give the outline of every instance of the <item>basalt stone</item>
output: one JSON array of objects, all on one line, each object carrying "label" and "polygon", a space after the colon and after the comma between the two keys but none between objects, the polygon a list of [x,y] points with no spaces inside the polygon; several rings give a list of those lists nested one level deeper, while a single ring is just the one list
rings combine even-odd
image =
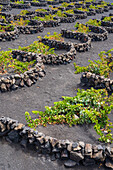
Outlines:
[{"label": "basalt stone", "polygon": [[68,160],[64,162],[64,166],[68,168],[72,168],[76,166],[77,163],[75,161],[68,159],[70,160]]},{"label": "basalt stone", "polygon": [[59,152],[55,153],[55,155],[56,159],[60,159],[61,157],[61,156],[60,152]]},{"label": "basalt stone", "polygon": [[11,87],[11,90],[15,90],[18,89],[18,85],[13,84]]},{"label": "basalt stone", "polygon": [[96,160],[101,160],[105,157],[103,155],[103,151],[101,150],[102,151],[98,151],[98,152],[93,154],[92,158]]},{"label": "basalt stone", "polygon": [[24,87],[24,80],[21,80],[20,85],[19,83],[20,87]]},{"label": "basalt stone", "polygon": [[111,154],[111,148],[108,146],[106,146],[105,151],[106,154],[109,155]]},{"label": "basalt stone", "polygon": [[6,92],[7,90],[6,86],[3,82],[1,85],[1,90],[2,92]]},{"label": "basalt stone", "polygon": [[21,79],[16,79],[15,84],[15,85],[19,86],[21,81]]},{"label": "basalt stone", "polygon": [[12,125],[11,123],[10,129],[13,129],[18,126],[18,121],[15,121],[15,123],[14,121]]},{"label": "basalt stone", "polygon": [[74,150],[78,147],[78,143],[77,142],[73,142],[72,145],[72,150]]},{"label": "basalt stone", "polygon": [[51,138],[50,141],[52,145],[52,147],[55,147],[56,144],[58,144],[58,140],[55,138]]},{"label": "basalt stone", "polygon": [[87,78],[82,76],[80,79],[81,81],[81,83],[87,84],[88,83],[88,79]]},{"label": "basalt stone", "polygon": [[85,147],[85,156],[87,156],[91,157],[92,155],[92,145],[90,144],[86,144]]},{"label": "basalt stone", "polygon": [[0,132],[4,132],[6,130],[6,126],[2,123],[0,121]]},{"label": "basalt stone", "polygon": [[43,136],[41,137],[37,137],[36,140],[42,145],[44,142],[44,137]]},{"label": "basalt stone", "polygon": [[52,152],[55,153],[61,152],[60,151],[60,149],[56,147],[57,148],[53,148]]},{"label": "basalt stone", "polygon": [[7,78],[4,78],[2,81],[3,83],[7,84],[11,81]]},{"label": "basalt stone", "polygon": [[46,152],[47,153],[49,153],[50,154],[52,149],[51,146],[50,142],[49,141],[45,144],[44,148],[45,146]]},{"label": "basalt stone", "polygon": [[44,72],[38,72],[39,76],[40,77],[44,77],[45,76]]},{"label": "basalt stone", "polygon": [[28,87],[32,86],[33,82],[31,79],[27,79],[27,81],[25,82]]},{"label": "basalt stone", "polygon": [[89,71],[86,75],[86,79],[87,77],[89,79],[92,75],[91,71],[90,73]]},{"label": "basalt stone", "polygon": [[107,168],[113,169],[113,161],[108,158],[106,158],[105,165]]},{"label": "basalt stone", "polygon": [[23,139],[20,141],[20,145],[24,148],[26,148],[28,143],[28,140],[27,139]]},{"label": "basalt stone", "polygon": [[80,153],[71,151],[70,154],[70,159],[74,160],[74,161],[78,162],[84,159],[84,156]]},{"label": "basalt stone", "polygon": [[61,153],[61,158],[64,159],[68,159],[69,157],[69,155],[67,149],[64,149]]},{"label": "basalt stone", "polygon": [[81,149],[81,148],[78,144],[77,142],[73,142],[72,147],[73,152],[74,151],[78,151],[78,153]]},{"label": "basalt stone", "polygon": [[98,146],[97,145],[93,145],[92,147],[93,153],[97,153],[98,151]]},{"label": "basalt stone", "polygon": [[95,164],[95,160],[93,159],[88,159],[88,158],[82,161],[82,162],[84,166],[90,166]]},{"label": "basalt stone", "polygon": [[56,159],[55,154],[54,152],[51,156],[51,161],[55,161]]},{"label": "basalt stone", "polygon": [[97,145],[97,147],[99,151],[103,150],[103,147],[101,145]]},{"label": "basalt stone", "polygon": [[79,145],[82,149],[83,148],[85,147],[85,143],[81,141],[79,141]]},{"label": "basalt stone", "polygon": [[20,139],[20,137],[18,131],[12,130],[14,131],[9,132],[7,138],[11,141],[15,143],[18,143]]},{"label": "basalt stone", "polygon": [[17,124],[19,125],[15,127],[14,130],[24,130],[22,129],[26,126],[24,124],[20,123]]}]

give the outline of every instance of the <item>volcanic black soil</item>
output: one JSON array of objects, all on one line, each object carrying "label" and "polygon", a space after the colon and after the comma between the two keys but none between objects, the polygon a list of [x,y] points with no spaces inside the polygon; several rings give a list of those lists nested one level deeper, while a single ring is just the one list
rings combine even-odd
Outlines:
[{"label": "volcanic black soil", "polygon": [[[42,79],[38,80],[36,84],[31,87],[27,87],[10,92],[0,94],[0,116],[7,116],[17,120],[22,123],[26,124],[25,119],[25,115],[23,114],[27,111],[30,112],[33,110],[40,110],[44,111],[44,106],[52,106],[54,102],[62,100],[62,96],[76,96],[76,88],[81,88],[79,84],[80,82],[80,74],[74,74],[75,69],[73,63],[76,62],[79,66],[84,66],[88,65],[88,59],[95,60],[99,59],[98,54],[101,51],[105,51],[110,50],[113,46],[113,34],[109,34],[107,40],[102,42],[92,42],[92,48],[88,52],[82,53],[77,52],[76,58],[69,64],[65,65],[49,66],[45,66],[46,72],[46,76]],[[36,157],[33,153],[29,152],[22,151],[19,147],[10,145],[3,141],[0,141],[0,169],[10,170],[17,169],[21,170],[32,169],[32,170],[39,169],[53,169],[57,169],[61,170],[65,169],[61,163],[53,162],[50,161],[49,158],[40,158]],[[59,139],[67,139],[75,141],[79,141],[81,140],[88,143],[98,143],[98,137],[96,133],[91,125],[78,126],[70,127],[66,125],[47,125],[47,127],[38,126],[38,130],[46,134]],[[44,32],[36,34],[29,35],[25,35],[21,34],[18,39],[10,42],[0,42],[1,50],[8,50],[8,48],[18,48],[18,46],[26,46],[32,43],[37,40],[37,36],[43,36],[49,32],[51,33],[56,32],[60,33],[62,28],[70,29],[70,30],[74,29],[75,23],[71,23],[61,24],[61,26],[52,28],[45,28]],[[99,15],[89,17],[83,20],[77,20],[84,23],[91,18],[101,18],[101,14],[97,14]],[[21,11],[16,9],[11,11],[10,13],[18,13]],[[77,169],[91,169],[86,167],[77,167]],[[112,122],[113,122],[112,112],[109,116]],[[109,12],[103,14],[108,16]],[[94,169],[98,169],[98,167],[93,167]]]}]

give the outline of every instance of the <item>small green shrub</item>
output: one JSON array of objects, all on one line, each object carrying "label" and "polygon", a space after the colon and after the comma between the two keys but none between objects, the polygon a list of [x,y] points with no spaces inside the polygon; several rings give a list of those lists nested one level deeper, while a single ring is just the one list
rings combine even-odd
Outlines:
[{"label": "small green shrub", "polygon": [[76,32],[86,33],[86,35],[89,31],[90,33],[89,27],[88,27],[83,24],[77,22],[74,27],[77,29]]},{"label": "small green shrub", "polygon": [[93,19],[89,19],[89,21],[85,23],[87,24],[95,26],[101,26],[101,21],[97,21],[96,19],[91,20]]},{"label": "small green shrub", "polygon": [[19,19],[16,21],[11,21],[11,24],[15,26],[27,26],[30,21],[28,20],[23,20],[23,18],[20,18],[20,21]]},{"label": "small green shrub", "polygon": [[109,22],[113,21],[111,20],[113,17],[113,16],[108,16],[110,17],[106,17],[102,20],[105,21],[111,21]]},{"label": "small green shrub", "polygon": [[0,32],[10,31],[14,31],[14,26],[10,24],[5,26],[1,25],[0,26]]},{"label": "small green shrub", "polygon": [[39,53],[37,54],[41,53],[46,55],[51,54],[55,54],[54,49],[55,48],[51,48],[50,50],[50,47],[46,45],[43,44],[43,43],[36,41],[34,41],[33,44],[30,45],[26,47],[21,47],[20,45],[18,49],[23,51],[30,52]]},{"label": "small green shrub", "polygon": [[11,69],[12,70],[14,71],[12,72],[21,73],[22,73],[28,70],[29,70],[30,67],[33,66],[36,61],[35,60],[30,62],[23,62],[16,60],[18,59],[13,59],[12,54],[12,50],[8,51],[1,51],[0,54],[0,74],[8,73],[6,72]]},{"label": "small green shrub", "polygon": [[[47,21],[54,20],[54,19],[53,15],[49,14],[50,15],[46,15],[43,17],[37,17],[37,20],[42,21]],[[36,20],[36,17],[35,18]]]},{"label": "small green shrub", "polygon": [[[109,122],[108,114],[110,114],[113,108],[113,95],[108,98],[108,93],[104,90],[96,90],[92,88],[87,90],[82,90],[78,89],[77,95],[74,97],[63,97],[63,101],[55,102],[53,107],[50,107],[46,106],[44,112],[40,111],[32,111],[32,113],[37,115],[38,113],[38,117],[36,119],[32,119],[30,114],[27,112],[25,113],[25,117],[28,124],[28,126],[33,127],[31,128],[36,128],[36,126],[41,125],[46,126],[48,122],[48,124],[63,124],[61,123],[68,124],[70,126],[78,124],[83,124],[85,123],[90,124],[90,123],[94,124],[94,128],[99,136],[101,137],[98,139],[101,141],[108,142],[112,142],[113,138],[112,139],[111,128],[113,127],[111,122]],[[79,119],[76,119],[75,115],[77,115]],[[107,132],[106,134],[103,132]]]},{"label": "small green shrub", "polygon": [[44,38],[52,40],[64,41],[64,37],[63,39],[62,34],[58,34],[57,32],[54,32],[53,35],[50,35],[50,32],[46,33],[49,35],[45,35]]},{"label": "small green shrub", "polygon": [[24,16],[28,13],[30,12],[27,10],[22,10],[20,13],[20,15]]},{"label": "small green shrub", "polygon": [[17,4],[24,4],[24,0],[18,1],[20,0],[14,2]]},{"label": "small green shrub", "polygon": [[[102,76],[109,77],[111,71],[112,72],[113,72],[112,67],[113,69],[113,61],[111,62],[109,62],[109,60],[111,57],[112,56],[110,52],[111,52],[111,50],[107,52],[104,51],[100,52],[99,56],[100,58],[100,60],[94,60],[94,62],[90,60],[87,61],[90,63],[89,65],[85,67],[77,66],[76,62],[75,64],[74,62],[75,70],[76,68],[75,74],[83,72],[91,72]],[[108,56],[108,58],[106,58],[106,53]]]}]

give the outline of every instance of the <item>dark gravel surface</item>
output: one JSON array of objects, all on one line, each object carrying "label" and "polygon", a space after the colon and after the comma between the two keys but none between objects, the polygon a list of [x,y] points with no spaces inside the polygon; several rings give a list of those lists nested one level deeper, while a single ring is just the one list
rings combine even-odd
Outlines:
[{"label": "dark gravel surface", "polygon": [[[53,102],[61,100],[61,96],[75,96],[76,92],[75,89],[80,88],[80,74],[76,75],[74,73],[74,69],[73,62],[77,62],[80,66],[88,65],[88,59],[98,59],[98,53],[103,50],[105,51],[113,48],[113,34],[109,34],[107,41],[101,42],[93,42],[92,47],[89,52],[81,53],[77,53],[76,58],[72,63],[67,65],[51,66],[46,66],[46,70],[47,74],[42,80],[40,79],[36,84],[29,88],[25,88],[19,89],[15,91],[0,94],[0,116],[8,116],[15,119],[19,120],[20,122],[25,123],[25,117],[24,115],[25,111],[31,112],[33,110],[44,110],[45,105],[52,106]],[[24,170],[28,169],[28,170],[32,169],[33,170],[37,169],[42,170],[40,169],[54,170],[58,169],[61,170],[65,169],[61,163],[53,162],[50,161],[49,158],[46,159],[42,157],[42,158],[37,157],[36,154],[29,152],[22,151],[18,146],[11,146],[4,141],[0,141],[0,170]],[[81,140],[85,142],[94,143],[98,143],[97,140],[98,137],[94,131],[92,126],[77,126],[69,128],[68,126],[60,125],[49,125],[45,128],[40,126],[38,129],[47,135],[61,139],[68,139],[76,141]],[[1,50],[8,50],[8,48],[18,48],[18,46],[26,46],[32,43],[37,40],[38,35],[44,36],[48,32],[54,33],[55,31],[60,33],[61,28],[66,28],[71,30],[74,29],[75,22],[70,24],[63,24],[59,27],[51,28],[46,28],[43,33],[28,35],[21,35],[17,40],[10,42],[0,42]],[[85,22],[91,18],[101,18],[101,14],[89,17],[84,20],[78,20],[81,22]],[[92,169],[96,170],[98,167],[78,167],[75,169]],[[18,13],[21,11],[16,9],[11,11],[11,13]],[[113,122],[112,113],[110,116],[111,121]],[[110,13],[104,13],[104,14],[108,15]]]},{"label": "dark gravel surface", "polygon": [[[0,170],[64,170],[68,169],[64,167],[63,162],[59,161],[52,161],[51,162],[50,157],[46,156],[36,155],[38,154],[33,151],[23,151],[19,146],[15,145],[9,145],[8,143],[1,141],[0,142]],[[78,166],[78,165],[74,167],[76,168],[67,168],[70,170],[76,169],[77,170],[96,170],[100,169],[103,170],[107,170],[107,168],[101,167],[103,166],[96,165],[92,167],[88,166],[87,167],[80,165],[82,166]]]}]

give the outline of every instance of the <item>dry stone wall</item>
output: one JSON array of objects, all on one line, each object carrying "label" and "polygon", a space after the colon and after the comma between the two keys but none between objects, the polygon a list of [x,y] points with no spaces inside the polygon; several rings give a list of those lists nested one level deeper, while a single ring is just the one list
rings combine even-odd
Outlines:
[{"label": "dry stone wall", "polygon": [[0,120],[0,137],[5,137],[5,139],[11,143],[16,143],[20,144],[23,148],[27,148],[31,145],[37,153],[45,154],[49,154],[51,158],[51,160],[63,160],[65,166],[69,168],[74,167],[77,165],[82,164],[86,166],[89,165],[93,165],[97,163],[101,163],[105,165],[106,167],[111,168],[113,169],[113,148],[108,145],[102,145],[98,144],[98,145],[95,144],[85,143],[82,141],[77,142],[75,141],[65,140],[61,140],[48,136],[44,135],[43,133],[39,132],[36,129],[35,131],[27,126],[23,125],[25,124],[20,123],[16,120],[12,119],[8,117],[1,117]]}]

